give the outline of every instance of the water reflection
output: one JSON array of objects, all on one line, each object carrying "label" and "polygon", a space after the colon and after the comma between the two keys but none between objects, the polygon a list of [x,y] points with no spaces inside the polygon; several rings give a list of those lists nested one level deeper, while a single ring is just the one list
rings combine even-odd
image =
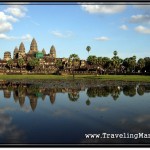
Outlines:
[{"label": "water reflection", "polygon": [[56,94],[59,93],[67,93],[68,95],[68,99],[73,102],[79,101],[78,100],[80,96],[80,91],[86,91],[86,96],[87,94],[88,98],[86,101],[86,105],[88,105],[88,107],[91,103],[90,98],[101,97],[106,97],[111,96],[115,101],[118,100],[122,92],[124,96],[126,96],[133,97],[138,94],[140,96],[144,95],[144,93],[149,93],[150,91],[150,86],[149,84],[143,85],[145,84],[137,84],[114,86],[110,86],[102,85],[97,87],[93,87],[87,88],[88,89],[82,87],[82,89],[80,88],[50,88],[42,87],[37,85],[29,84],[17,84],[7,83],[0,86],[0,90],[3,90],[4,97],[7,99],[10,99],[11,97],[11,91],[13,94],[13,98],[15,102],[19,102],[20,106],[23,107],[26,99],[26,97],[28,97],[30,101],[30,105],[33,111],[35,110],[38,102],[38,98],[40,97],[44,102],[46,96],[49,96],[50,102],[53,105],[55,103],[56,99]]},{"label": "water reflection", "polygon": [[85,139],[85,133],[104,133],[102,132],[111,133],[138,133],[140,132],[149,133],[150,127],[150,103],[149,98],[150,88],[150,84],[135,83],[117,84],[101,84],[97,86],[89,87],[72,86],[71,88],[67,87],[53,87],[35,84],[28,84],[8,82],[4,84],[0,84],[0,94],[1,98],[0,109],[0,143],[71,143],[140,143],[149,143],[149,139],[140,139],[136,140],[126,139]]}]

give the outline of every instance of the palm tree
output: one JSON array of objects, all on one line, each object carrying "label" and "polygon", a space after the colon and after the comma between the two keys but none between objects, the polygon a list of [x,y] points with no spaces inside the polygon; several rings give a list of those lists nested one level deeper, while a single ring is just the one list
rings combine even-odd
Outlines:
[{"label": "palm tree", "polygon": [[11,59],[7,61],[7,64],[10,70],[11,70],[12,66],[14,62],[13,59]]},{"label": "palm tree", "polygon": [[90,53],[88,52],[92,49],[91,48],[90,46],[87,46],[86,49],[88,53]]},{"label": "palm tree", "polygon": [[113,52],[114,56],[117,56],[118,52],[116,50]]},{"label": "palm tree", "polygon": [[23,58],[19,58],[21,59],[18,59],[18,64],[20,68],[20,72],[22,72],[22,68],[25,63],[24,59]]},{"label": "palm tree", "polygon": [[114,56],[112,59],[112,63],[115,71],[115,75],[118,68],[119,68],[121,63],[121,59],[117,56]]},{"label": "palm tree", "polygon": [[128,62],[129,64],[130,71],[133,70],[135,71],[136,61],[136,56],[132,56],[134,57],[130,57]]},{"label": "palm tree", "polygon": [[69,56],[69,60],[71,63],[71,65],[73,69],[73,80],[74,78],[74,71],[75,63],[79,61],[80,59],[78,55],[76,54],[72,54]]}]

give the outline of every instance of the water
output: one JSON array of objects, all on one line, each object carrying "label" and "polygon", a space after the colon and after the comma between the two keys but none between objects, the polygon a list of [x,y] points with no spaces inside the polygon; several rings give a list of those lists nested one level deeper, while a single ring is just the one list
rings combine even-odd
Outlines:
[{"label": "water", "polygon": [[44,88],[36,85],[24,84],[18,84],[14,85],[8,84],[4,84],[0,86],[0,144],[9,144],[13,143],[18,144],[20,143],[25,144],[71,144],[110,144],[114,143],[119,144],[131,144],[135,143],[144,144],[150,144],[149,138],[141,138],[137,139],[129,138],[85,138],[85,134],[100,134],[104,133],[113,134],[134,134],[141,133],[150,134],[150,84],[131,84],[112,86],[104,85],[88,88],[73,88],[75,89],[67,88]]}]

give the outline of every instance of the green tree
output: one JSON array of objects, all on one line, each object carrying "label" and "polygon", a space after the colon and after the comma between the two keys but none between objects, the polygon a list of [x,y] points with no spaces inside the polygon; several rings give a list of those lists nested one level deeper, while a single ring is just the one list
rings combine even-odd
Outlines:
[{"label": "green tree", "polygon": [[136,56],[132,56],[134,57],[130,57],[128,61],[129,65],[130,72],[135,71],[136,61]]},{"label": "green tree", "polygon": [[97,64],[97,57],[94,55],[90,55],[87,59],[88,63],[93,65]]},{"label": "green tree", "polygon": [[11,58],[10,60],[7,61],[7,64],[10,70],[11,70],[12,67],[14,62]]},{"label": "green tree", "polygon": [[105,71],[109,69],[111,66],[111,62],[110,58],[106,57],[103,57],[102,59],[103,67]]},{"label": "green tree", "polygon": [[69,62],[71,62],[71,67],[73,71],[73,80],[74,78],[74,73],[75,65],[80,59],[78,55],[76,54],[71,54],[69,57]]},{"label": "green tree", "polygon": [[137,63],[137,65],[141,71],[145,66],[145,60],[142,58],[140,58]]},{"label": "green tree", "polygon": [[38,67],[39,65],[39,60],[37,58],[33,58],[29,60],[28,63],[28,64],[32,69]]},{"label": "green tree", "polygon": [[92,49],[91,48],[90,46],[87,46],[86,49],[88,53],[90,53],[88,52]]},{"label": "green tree", "polygon": [[20,72],[22,72],[22,68],[25,63],[24,59],[23,58],[19,58],[21,59],[18,59],[18,65],[20,68]]},{"label": "green tree", "polygon": [[116,50],[113,52],[114,56],[117,56],[118,52]]},{"label": "green tree", "polygon": [[146,57],[144,58],[145,62],[145,68],[144,66],[145,71],[150,71],[150,57]]},{"label": "green tree", "polygon": [[57,59],[56,64],[57,69],[58,68],[62,66],[62,61],[59,59]]}]

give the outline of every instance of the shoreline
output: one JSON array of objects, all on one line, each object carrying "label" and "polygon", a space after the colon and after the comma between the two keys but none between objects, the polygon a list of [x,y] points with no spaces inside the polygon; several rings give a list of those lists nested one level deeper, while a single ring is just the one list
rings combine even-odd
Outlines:
[{"label": "shoreline", "polygon": [[31,79],[10,79],[4,80],[0,79],[0,85],[6,84],[9,85],[20,85],[18,84],[27,85],[25,84],[31,85],[35,85],[40,87],[55,88],[75,88],[73,89],[82,88],[96,87],[107,86],[117,86],[134,85],[139,85],[137,84],[144,85],[150,85],[150,80],[149,82],[145,81],[135,81],[119,80],[119,77],[118,80],[113,80],[94,78],[75,78],[74,80],[71,78],[65,78],[57,79],[59,78],[47,79],[33,79],[29,78]]}]

